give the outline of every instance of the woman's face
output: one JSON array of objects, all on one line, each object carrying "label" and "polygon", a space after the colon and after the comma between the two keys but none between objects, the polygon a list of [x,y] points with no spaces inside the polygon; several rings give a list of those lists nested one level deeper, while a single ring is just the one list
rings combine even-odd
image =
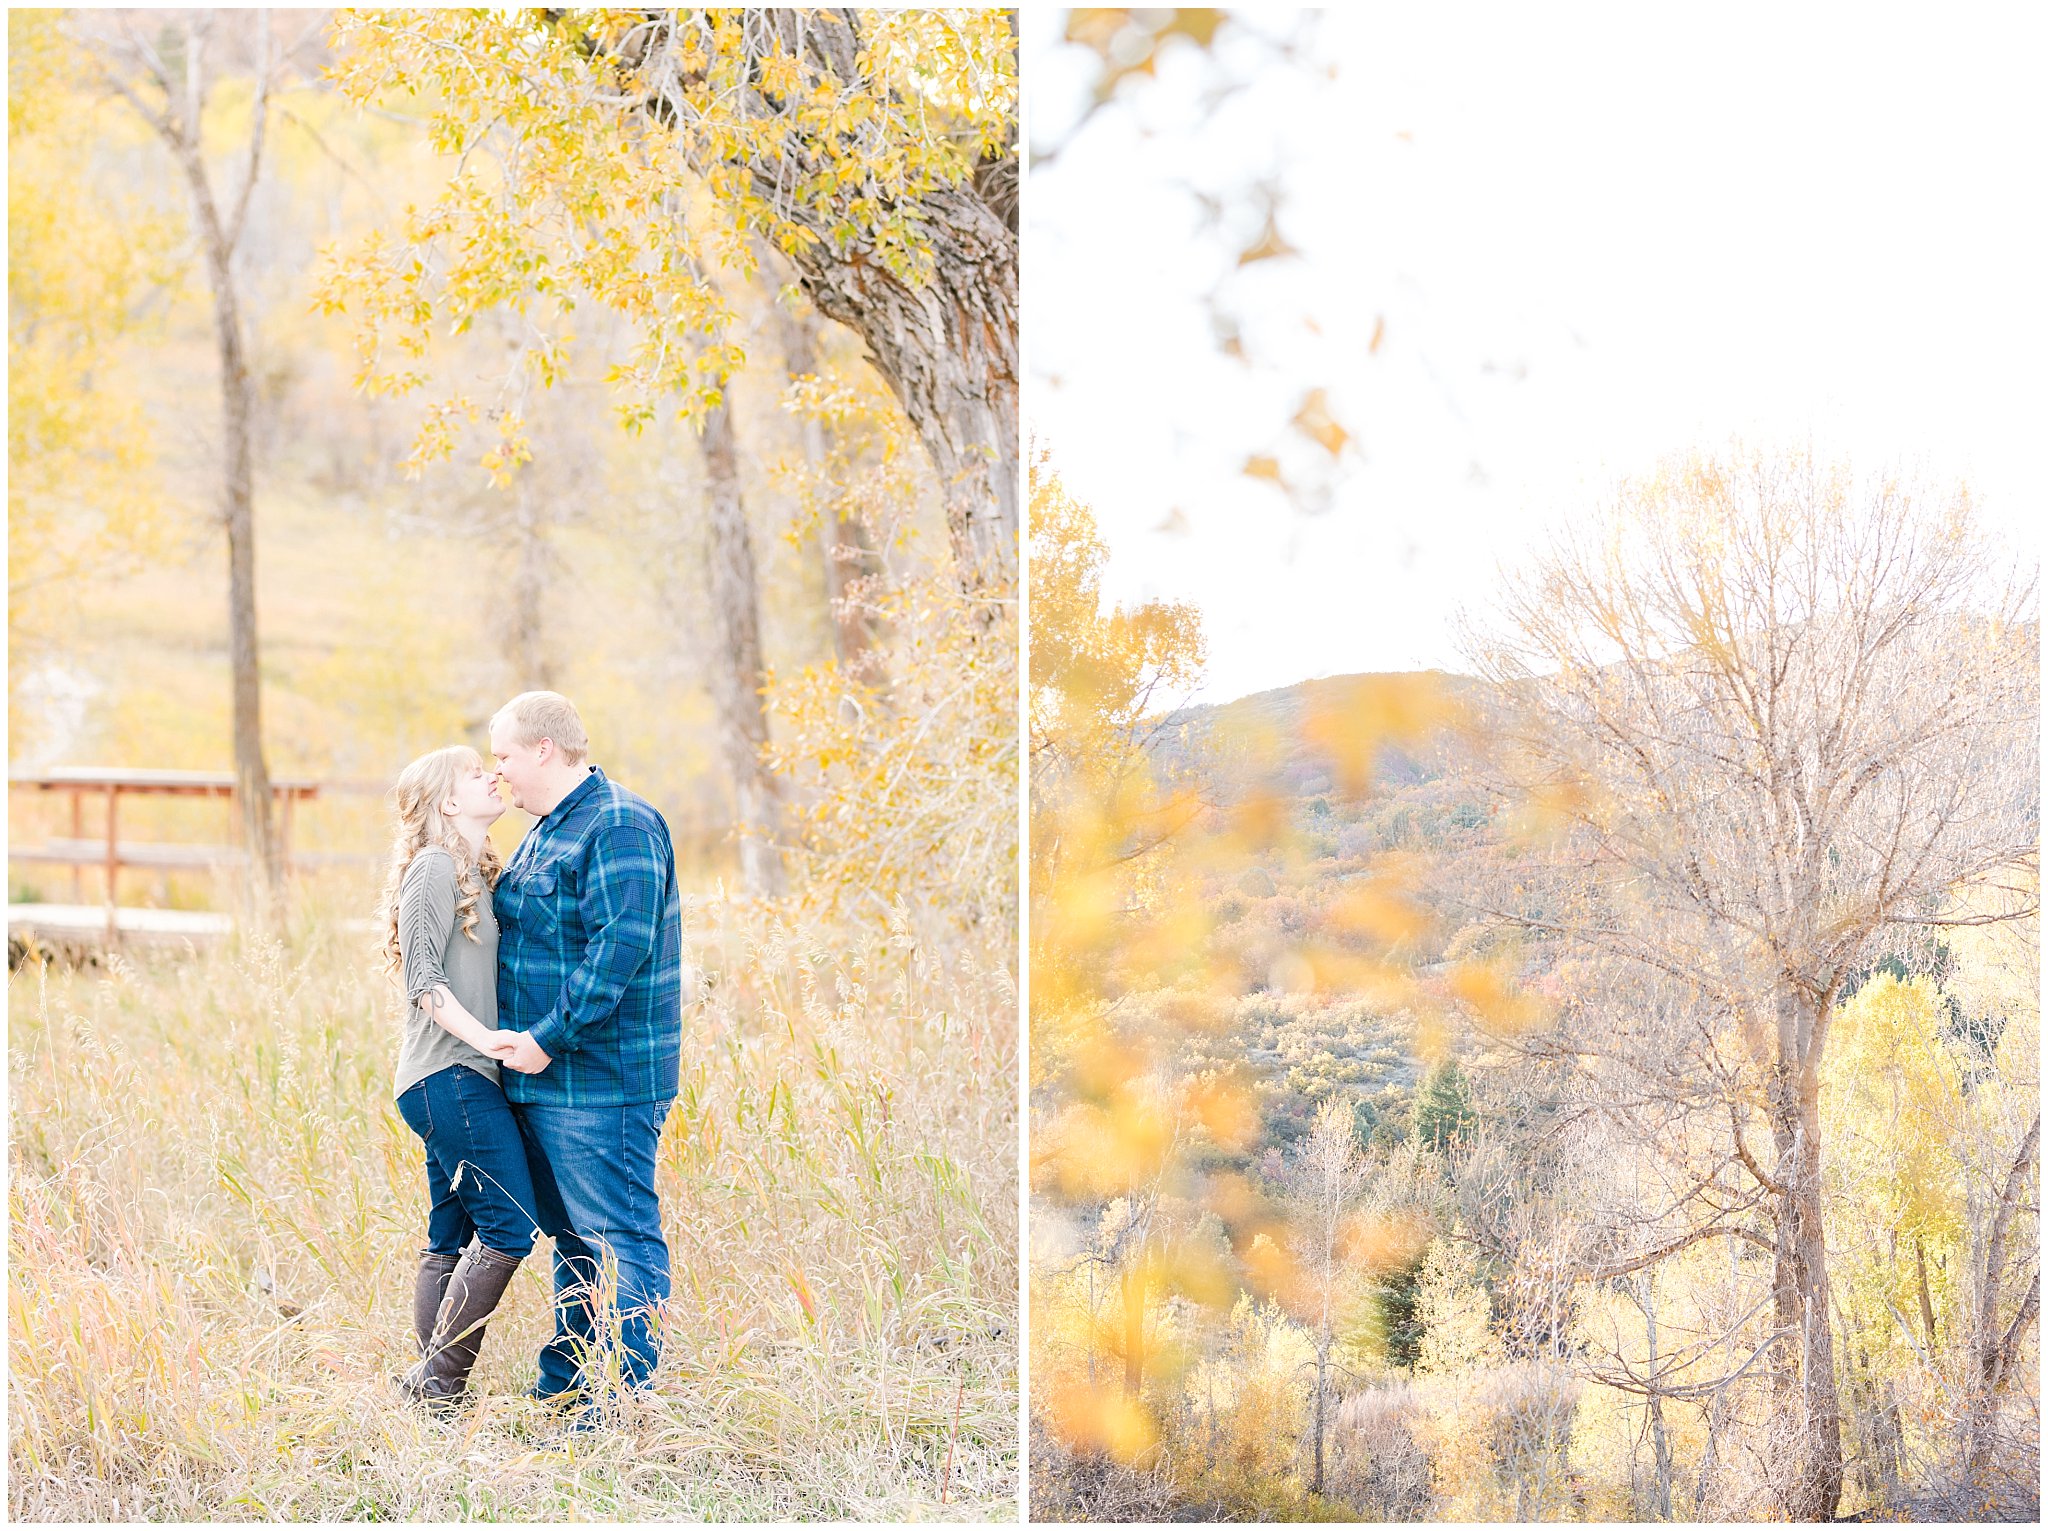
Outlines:
[{"label": "woman's face", "polygon": [[454,806],[452,817],[467,819],[485,824],[491,824],[505,812],[505,805],[499,795],[495,779],[480,764],[459,771],[451,800]]}]

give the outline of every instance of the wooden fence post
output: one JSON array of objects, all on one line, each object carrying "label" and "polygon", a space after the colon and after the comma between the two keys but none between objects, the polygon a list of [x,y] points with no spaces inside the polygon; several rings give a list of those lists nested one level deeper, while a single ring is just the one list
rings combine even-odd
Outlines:
[{"label": "wooden fence post", "polygon": [[105,863],[107,918],[106,934],[110,948],[115,944],[117,937],[117,884],[119,863],[117,838],[119,786],[110,783],[107,790],[106,834],[106,859]]},{"label": "wooden fence post", "polygon": [[[75,841],[83,841],[83,808],[82,803],[83,789],[75,787],[69,792],[71,837]],[[74,904],[83,904],[83,869],[81,863],[74,861],[70,869]]]}]

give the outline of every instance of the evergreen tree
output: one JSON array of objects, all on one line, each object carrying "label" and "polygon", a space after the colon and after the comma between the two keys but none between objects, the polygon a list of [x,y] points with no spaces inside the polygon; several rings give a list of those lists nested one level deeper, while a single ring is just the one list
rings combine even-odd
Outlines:
[{"label": "evergreen tree", "polygon": [[1467,1082],[1455,1059],[1447,1058],[1432,1068],[1422,1081],[1417,1093],[1414,1109],[1414,1128],[1417,1142],[1426,1148],[1443,1151],[1475,1125],[1476,1117],[1470,1106]]}]

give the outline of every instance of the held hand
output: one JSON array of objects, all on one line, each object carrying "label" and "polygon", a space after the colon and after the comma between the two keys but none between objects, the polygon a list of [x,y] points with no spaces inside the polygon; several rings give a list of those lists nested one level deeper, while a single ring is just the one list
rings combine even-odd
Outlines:
[{"label": "held hand", "polygon": [[499,1031],[486,1031],[476,1045],[487,1056],[500,1060],[504,1059],[517,1049],[519,1033]]},{"label": "held hand", "polygon": [[526,1032],[510,1032],[499,1034],[511,1039],[514,1045],[510,1050],[501,1055],[504,1066],[521,1073],[536,1074],[546,1069],[553,1060]]}]

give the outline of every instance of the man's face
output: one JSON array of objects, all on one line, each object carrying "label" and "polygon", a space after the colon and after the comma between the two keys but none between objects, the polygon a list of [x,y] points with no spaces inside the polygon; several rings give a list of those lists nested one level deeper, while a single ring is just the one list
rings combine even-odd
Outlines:
[{"label": "man's face", "polygon": [[519,743],[510,722],[502,722],[492,727],[490,745],[498,780],[503,783],[514,806],[538,816],[540,811],[535,805],[544,801],[543,774],[545,763],[552,759],[552,741],[543,739],[530,746]]}]

